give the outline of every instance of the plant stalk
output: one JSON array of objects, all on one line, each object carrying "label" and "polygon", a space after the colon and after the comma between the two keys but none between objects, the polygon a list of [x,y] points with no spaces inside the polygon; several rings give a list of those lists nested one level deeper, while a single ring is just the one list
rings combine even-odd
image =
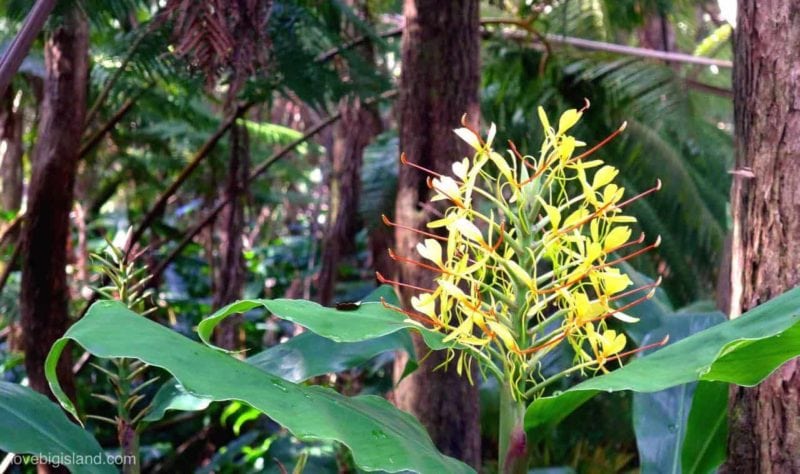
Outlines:
[{"label": "plant stalk", "polygon": [[511,387],[506,380],[501,386],[500,401],[499,442],[499,474],[525,474],[528,470],[528,454],[527,439],[524,428],[525,405],[523,401],[515,400]]}]

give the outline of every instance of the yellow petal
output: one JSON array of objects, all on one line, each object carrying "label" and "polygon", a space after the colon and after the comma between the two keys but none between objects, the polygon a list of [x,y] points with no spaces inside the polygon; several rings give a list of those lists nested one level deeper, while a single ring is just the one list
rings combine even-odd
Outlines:
[{"label": "yellow petal", "polygon": [[562,114],[559,121],[559,127],[558,134],[560,135],[564,133],[571,128],[581,119],[582,113],[577,111],[577,109],[569,109]]},{"label": "yellow petal", "polygon": [[462,235],[468,239],[478,243],[483,243],[484,240],[481,232],[476,225],[466,218],[462,218],[457,220],[452,224],[452,228],[458,231]]},{"label": "yellow petal", "polygon": [[537,196],[545,211],[551,224],[553,229],[558,229],[561,221],[561,216],[560,212],[557,207],[551,205],[546,202],[539,196]]},{"label": "yellow petal", "polygon": [[626,226],[619,226],[611,229],[605,237],[603,251],[608,252],[624,244],[630,239],[632,231],[630,227]]},{"label": "yellow petal", "polygon": [[480,140],[473,132],[466,128],[458,128],[453,131],[463,140],[476,150],[481,150]]},{"label": "yellow petal", "polygon": [[495,333],[501,340],[506,347],[510,350],[517,350],[518,347],[510,331],[506,327],[499,323],[495,321],[488,321],[487,323],[491,331]]},{"label": "yellow petal", "polygon": [[544,109],[543,107],[539,106],[537,110],[539,118],[546,133],[550,132],[551,126],[548,119]]},{"label": "yellow petal", "polygon": [[462,180],[462,181],[466,179],[467,173],[469,169],[469,158],[465,158],[461,161],[457,161],[452,164],[452,168],[454,175]]},{"label": "yellow petal", "polygon": [[435,263],[440,266],[442,266],[442,248],[440,243],[434,239],[425,239],[424,242],[417,243],[416,249],[420,256]]},{"label": "yellow petal", "polygon": [[603,186],[607,185],[615,178],[619,171],[613,166],[606,165],[601,168],[595,173],[592,185],[592,188],[596,190]]}]

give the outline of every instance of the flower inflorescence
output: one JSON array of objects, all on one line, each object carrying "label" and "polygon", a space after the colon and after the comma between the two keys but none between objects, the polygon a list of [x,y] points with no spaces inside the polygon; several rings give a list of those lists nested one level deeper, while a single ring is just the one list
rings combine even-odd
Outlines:
[{"label": "flower inflorescence", "polygon": [[[390,255],[396,260],[435,272],[435,289],[418,288],[410,302],[413,311],[400,311],[444,334],[444,341],[461,350],[456,369],[468,373],[472,358],[509,381],[518,397],[536,396],[549,382],[540,375],[539,364],[543,356],[562,343],[571,345],[576,357],[572,370],[605,370],[609,360],[620,358],[627,344],[625,335],[607,326],[609,317],[630,324],[638,320],[624,313],[627,308],[652,296],[658,283],[630,290],[633,282],[616,265],[658,245],[659,240],[622,257],[615,257],[622,250],[644,242],[644,235],[632,240],[633,217],[623,212],[628,203],[660,188],[660,184],[638,196],[623,201],[625,189],[614,183],[619,170],[592,156],[596,150],[623,130],[625,125],[590,150],[576,155],[576,150],[586,145],[567,133],[577,124],[586,108],[567,110],[553,127],[541,106],[538,111],[545,137],[538,156],[521,155],[512,142],[506,155],[495,152],[492,147],[497,130],[493,123],[485,140],[465,122],[455,133],[475,150],[473,157],[452,163],[452,176],[425,169],[402,157],[402,163],[427,171],[434,201],[444,201],[450,204],[441,217],[428,223],[428,231],[418,231],[425,238],[417,246],[418,257]],[[633,302],[620,306],[620,300],[638,296]]]}]

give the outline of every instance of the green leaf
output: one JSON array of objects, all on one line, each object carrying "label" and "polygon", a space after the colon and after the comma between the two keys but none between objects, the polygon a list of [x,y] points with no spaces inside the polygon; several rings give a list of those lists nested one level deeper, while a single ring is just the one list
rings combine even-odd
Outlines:
[{"label": "green leaf", "polygon": [[76,410],[59,385],[55,370],[58,359],[68,341],[73,340],[96,356],[107,358],[125,357],[139,359],[152,366],[166,369],[190,393],[217,401],[228,400],[241,401],[266,414],[302,440],[337,440],[351,449],[355,464],[365,470],[432,472],[473,472],[468,466],[438,452],[422,426],[411,416],[397,409],[382,398],[373,396],[345,397],[327,388],[297,385],[270,374],[226,354],[190,340],[169,329],[137,315],[118,302],[103,301],[94,304],[83,318],[76,323],[53,346],[46,362],[45,371],[52,390],[65,409],[77,417]]},{"label": "green leaf", "polygon": [[[686,431],[688,418],[696,383],[688,383],[652,393],[633,393],[633,418],[640,463],[640,467],[643,472],[680,472],[681,447]],[[673,313],[662,317],[662,326],[650,332],[640,343],[644,345],[660,341],[668,334],[673,344],[693,334],[723,322],[725,318],[721,312],[703,314]]]},{"label": "green leaf", "polygon": [[151,403],[151,408],[148,414],[144,417],[144,421],[148,422],[157,421],[163,418],[168,410],[189,411],[201,411],[206,409],[213,400],[213,399],[205,397],[200,397],[188,392],[183,386],[174,379],[170,379],[161,386],[154,397]]},{"label": "green leaf", "polygon": [[247,362],[267,372],[293,382],[298,383],[319,375],[338,372],[362,365],[378,355],[389,351],[404,350],[410,357],[406,373],[416,368],[416,358],[411,338],[407,331],[400,331],[377,338],[359,342],[339,343],[310,332],[303,333],[247,359]]},{"label": "green leaf", "polygon": [[782,363],[800,354],[800,288],[795,288],[735,319],[700,332],[648,355],[632,361],[624,367],[608,374],[587,380],[562,393],[537,399],[528,407],[525,424],[528,431],[543,426],[552,426],[600,391],[630,390],[640,392],[652,392],[699,380],[719,381],[744,385],[755,385],[766,377]]},{"label": "green leaf", "polygon": [[697,385],[687,423],[687,428],[681,455],[682,473],[687,474],[705,474],[713,471],[724,462],[727,456],[727,447],[728,427],[727,420],[728,398],[728,383],[700,381]]},{"label": "green leaf", "polygon": [[[377,355],[387,352],[401,350],[405,351],[409,357],[403,375],[411,373],[417,368],[417,360],[410,334],[405,329],[378,338],[355,342],[336,342],[313,333],[306,332],[248,358],[246,362],[257,367],[266,372],[296,383],[302,382],[316,376],[342,371],[364,364]],[[194,397],[173,380],[164,384],[154,398],[151,411],[146,417],[144,421],[155,421],[164,417],[166,410],[198,411],[206,408],[211,400]],[[366,297],[365,301],[379,301],[383,298],[388,301],[396,302],[393,288],[383,285]]]},{"label": "green leaf", "polygon": [[[46,397],[26,387],[11,383],[0,381],[0,450],[11,453],[40,455],[55,460],[62,459],[64,465],[74,473],[113,473],[118,472],[113,465],[105,463],[106,455],[96,440],[87,432],[70,421],[61,409]],[[74,464],[67,460],[75,460]],[[85,462],[78,463],[79,459]]]},{"label": "green leaf", "polygon": [[[390,351],[403,350],[410,356],[404,373],[409,373],[417,368],[417,362],[411,338],[407,331],[399,331],[376,339],[351,343],[338,343],[309,332],[303,333],[281,344],[272,347],[247,359],[246,362],[266,372],[292,382],[299,383],[319,375],[343,371],[364,364],[377,355]],[[151,412],[145,417],[145,421],[155,421],[163,418],[167,410],[196,411],[204,410],[212,400],[193,396],[172,379],[160,388],[153,400]]]},{"label": "green leaf", "polygon": [[214,328],[228,316],[246,312],[259,307],[265,308],[277,317],[294,322],[323,337],[338,342],[357,342],[377,338],[406,329],[413,329],[420,332],[427,345],[433,349],[442,349],[453,346],[442,342],[444,335],[427,329],[398,312],[388,308],[379,302],[362,302],[356,310],[348,311],[325,307],[311,301],[283,299],[249,299],[236,302],[222,308],[210,316],[201,321],[198,327],[198,333],[202,341],[210,346]]}]

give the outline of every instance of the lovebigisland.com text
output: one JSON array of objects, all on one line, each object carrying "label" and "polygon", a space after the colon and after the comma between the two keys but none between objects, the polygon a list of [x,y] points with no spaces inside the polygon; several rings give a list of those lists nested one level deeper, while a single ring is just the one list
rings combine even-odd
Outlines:
[{"label": "lovebigisland.com text", "polygon": [[14,454],[11,459],[11,465],[31,465],[48,464],[54,467],[66,466],[93,465],[108,464],[121,466],[135,463],[135,456],[129,455],[116,455],[106,454],[84,455],[72,453],[67,453],[63,454]]}]

